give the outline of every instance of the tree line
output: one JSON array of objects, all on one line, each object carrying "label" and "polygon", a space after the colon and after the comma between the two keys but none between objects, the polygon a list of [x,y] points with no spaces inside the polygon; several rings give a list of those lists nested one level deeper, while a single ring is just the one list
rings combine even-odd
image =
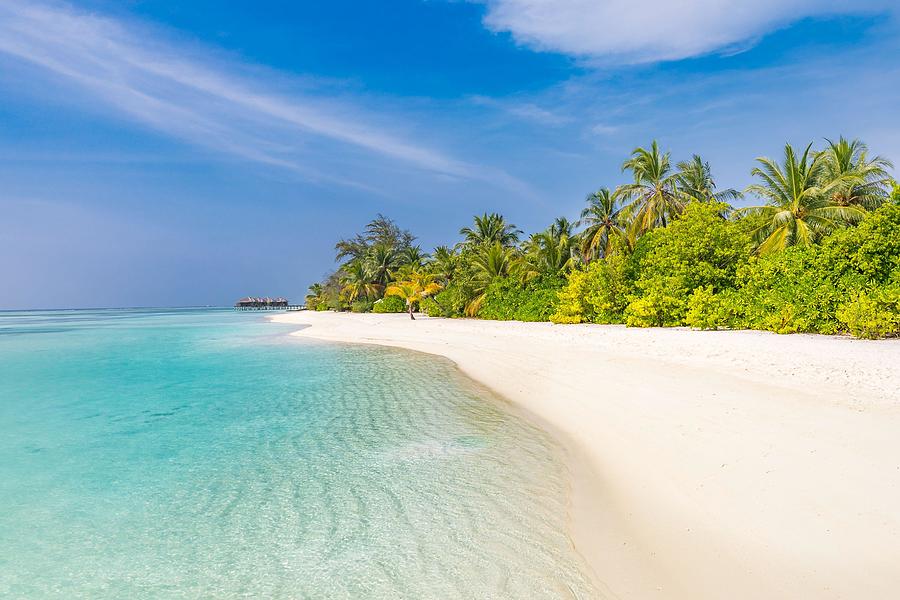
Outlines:
[{"label": "tree line", "polygon": [[[635,149],[621,167],[630,181],[614,188],[602,187],[589,195],[577,221],[559,217],[546,229],[528,236],[498,213],[484,213],[459,231],[462,240],[452,246],[439,246],[428,253],[415,243],[415,236],[380,214],[362,232],[335,245],[338,270],[310,288],[306,301],[309,309],[425,313],[431,316],[488,318],[565,323],[621,323],[631,326],[677,326],[762,329],[780,332],[850,333],[864,338],[900,335],[900,188],[890,175],[891,161],[871,153],[863,141],[840,138],[815,151],[811,143],[800,151],[787,143],[781,161],[760,157],[751,172],[755,182],[743,191],[718,188],[708,162],[697,155],[676,163],[656,143]],[[753,205],[735,209],[733,203],[750,198]]]}]

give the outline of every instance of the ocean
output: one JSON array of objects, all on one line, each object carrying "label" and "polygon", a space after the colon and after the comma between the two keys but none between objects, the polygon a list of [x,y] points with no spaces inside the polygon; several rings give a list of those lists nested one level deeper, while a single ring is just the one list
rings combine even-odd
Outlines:
[{"label": "ocean", "polygon": [[567,473],[555,441],[443,359],[408,351],[370,346],[320,343],[287,335],[297,326],[269,323],[263,314],[217,309],[132,309],[0,312],[0,597],[19,598],[593,598],[598,596],[567,533]]}]

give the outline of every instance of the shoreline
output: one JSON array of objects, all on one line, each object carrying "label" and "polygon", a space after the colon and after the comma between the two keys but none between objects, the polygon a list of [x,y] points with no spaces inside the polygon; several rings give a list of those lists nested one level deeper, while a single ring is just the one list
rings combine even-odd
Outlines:
[{"label": "shoreline", "polygon": [[584,556],[601,588],[620,598],[889,598],[900,588],[900,577],[891,558],[900,554],[900,443],[900,341],[873,342],[823,336],[788,336],[742,331],[695,332],[682,329],[628,329],[623,327],[419,318],[411,322],[406,315],[339,314],[301,312],[270,316],[273,321],[309,326],[292,334],[329,341],[395,346],[447,357],[466,374],[531,415],[564,446],[571,474],[571,534],[578,551]]}]

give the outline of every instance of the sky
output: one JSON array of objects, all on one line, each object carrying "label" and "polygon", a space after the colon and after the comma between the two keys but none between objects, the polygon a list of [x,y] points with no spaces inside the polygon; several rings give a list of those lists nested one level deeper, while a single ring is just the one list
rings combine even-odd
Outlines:
[{"label": "sky", "polygon": [[756,156],[779,157],[786,142],[802,146],[842,135],[861,138],[876,153],[900,162],[900,5],[894,0],[682,0],[509,0],[275,1],[240,2],[153,0],[4,0],[0,5],[0,309],[228,305],[245,295],[285,296],[299,303],[309,285],[334,268],[333,243],[358,231],[379,212],[414,232],[423,248],[454,242],[475,213],[500,212],[525,231],[543,230],[557,215],[576,219],[588,192],[627,181],[620,167],[633,148],[658,140],[676,161],[697,153],[710,162],[720,187],[746,188]]}]

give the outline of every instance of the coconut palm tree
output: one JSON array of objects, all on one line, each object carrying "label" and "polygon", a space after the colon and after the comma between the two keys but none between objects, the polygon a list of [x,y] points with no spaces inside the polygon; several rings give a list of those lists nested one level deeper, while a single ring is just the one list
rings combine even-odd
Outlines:
[{"label": "coconut palm tree", "polygon": [[407,246],[399,252],[398,261],[403,267],[411,267],[416,271],[421,269],[429,257],[428,253],[422,251],[421,247],[417,245],[413,246]]},{"label": "coconut palm tree", "polygon": [[459,233],[465,237],[465,243],[472,245],[478,245],[498,243],[506,247],[512,247],[518,242],[521,231],[514,225],[506,222],[503,216],[497,213],[485,213],[481,216],[474,216],[473,227],[463,227]]},{"label": "coconut palm tree", "polygon": [[808,245],[842,225],[861,219],[866,212],[857,206],[839,206],[832,203],[831,196],[840,181],[827,182],[824,154],[811,154],[811,143],[798,158],[791,144],[786,144],[782,165],[768,158],[756,158],[760,165],[752,170],[752,175],[763,181],[748,187],[747,191],[767,200],[767,205],[745,208],[740,212],[759,215],[765,222],[753,233],[758,245],[756,250],[757,254],[768,254],[795,245]]},{"label": "coconut palm tree", "polygon": [[578,246],[578,241],[574,233],[574,224],[570,222],[564,217],[560,217],[544,232],[533,234],[525,245],[525,263],[522,270],[522,278],[526,281],[545,274],[556,275],[576,265],[576,253]]},{"label": "coconut palm tree", "polygon": [[677,164],[678,171],[677,176],[678,191],[685,201],[711,202],[724,203],[728,204],[732,201],[740,199],[742,195],[739,191],[732,189],[717,191],[717,187],[711,172],[710,164],[704,161],[699,155],[695,154],[687,161],[682,161]]},{"label": "coconut palm tree", "polygon": [[850,141],[841,136],[837,142],[828,141],[829,147],[822,152],[825,180],[835,184],[830,198],[834,204],[841,206],[860,206],[868,210],[876,209],[889,198],[892,180],[887,170],[894,167],[890,161],[880,156],[868,157],[868,147],[861,141],[857,139]]},{"label": "coconut palm tree", "polygon": [[466,306],[465,310],[466,316],[475,316],[483,303],[487,288],[496,278],[511,275],[518,267],[518,258],[516,249],[504,246],[496,240],[493,244],[480,246],[472,255],[473,280],[473,297]]},{"label": "coconut palm tree", "polygon": [[396,247],[392,245],[376,244],[370,248],[365,258],[367,268],[371,275],[372,281],[382,286],[386,285],[390,281],[392,272],[396,270],[400,264],[399,253]]},{"label": "coconut palm tree", "polygon": [[686,203],[677,191],[678,175],[672,171],[669,152],[664,153],[659,150],[658,143],[654,140],[649,149],[639,147],[634,150],[630,159],[624,162],[622,170],[632,172],[634,182],[620,186],[616,191],[616,197],[629,203],[623,208],[623,215],[631,220],[635,229],[635,237],[657,227],[664,227],[681,213]]},{"label": "coconut palm tree", "polygon": [[373,281],[372,275],[363,261],[357,260],[350,263],[342,268],[341,285],[342,283],[341,292],[350,303],[362,297],[369,298],[375,298],[380,292],[383,286]]},{"label": "coconut palm tree", "polygon": [[624,237],[625,231],[619,215],[621,209],[615,197],[608,188],[601,188],[587,197],[588,206],[582,210],[577,226],[586,226],[585,230],[580,234],[582,255],[588,260],[605,257],[609,252],[614,238]]},{"label": "coconut palm tree", "polygon": [[395,296],[399,297],[405,301],[410,319],[415,320],[413,313],[414,304],[420,302],[425,298],[438,292],[444,287],[434,281],[434,275],[426,273],[417,272],[413,272],[403,281],[396,282],[385,289],[385,296]]},{"label": "coconut palm tree", "polygon": [[314,283],[308,287],[308,292],[305,297],[307,308],[315,309],[320,302],[324,301],[325,289],[321,283]]},{"label": "coconut palm tree", "polygon": [[444,246],[437,246],[434,250],[429,263],[431,272],[435,274],[436,278],[448,284],[453,278],[459,265],[460,258],[454,249]]}]

